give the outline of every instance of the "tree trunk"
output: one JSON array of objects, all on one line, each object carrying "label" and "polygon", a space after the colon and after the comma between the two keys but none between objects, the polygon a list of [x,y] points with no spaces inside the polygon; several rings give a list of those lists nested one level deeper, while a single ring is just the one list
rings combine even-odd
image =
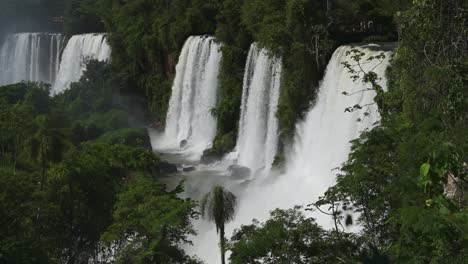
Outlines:
[{"label": "tree trunk", "polygon": [[224,236],[225,234],[224,227],[224,223],[220,228],[220,242],[221,258],[221,263],[224,264],[225,264],[225,240]]},{"label": "tree trunk", "polygon": [[316,61],[317,69],[320,69],[319,58],[319,54],[318,39],[319,37],[317,32],[317,35],[315,37],[315,49]]},{"label": "tree trunk", "polygon": [[43,191],[44,186],[45,182],[46,166],[46,162],[45,158],[42,158],[42,166],[41,179],[40,190]]}]

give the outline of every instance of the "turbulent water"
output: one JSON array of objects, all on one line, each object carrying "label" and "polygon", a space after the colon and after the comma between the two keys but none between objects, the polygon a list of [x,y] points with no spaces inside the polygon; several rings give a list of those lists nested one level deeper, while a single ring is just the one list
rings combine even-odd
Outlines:
[{"label": "turbulent water", "polygon": [[[380,118],[376,105],[372,103],[375,95],[373,91],[358,92],[369,87],[361,82],[353,82],[351,75],[341,62],[353,62],[347,52],[355,48],[365,53],[362,59],[362,68],[366,71],[373,70],[381,79],[379,84],[386,90],[385,72],[391,52],[385,52],[386,58],[382,61],[375,60],[367,61],[367,58],[383,53],[374,46],[372,48],[343,46],[337,49],[328,64],[324,78],[321,83],[316,102],[307,114],[305,120],[297,124],[294,142],[287,154],[287,162],[284,173],[280,175],[271,172],[269,178],[270,182],[256,181],[247,186],[239,185],[236,190],[228,181],[225,185],[238,194],[239,204],[234,221],[226,225],[226,233],[228,238],[233,230],[243,224],[250,224],[253,218],[263,221],[267,219],[270,211],[276,208],[290,208],[296,205],[305,205],[316,201],[335,181],[336,169],[347,159],[350,149],[350,141],[358,137],[362,131],[373,126]],[[190,249],[191,253],[196,254],[209,263],[218,263],[219,253],[213,249],[217,248],[217,236],[214,227],[198,222],[197,227],[200,231],[200,235],[194,239],[195,247]],[[327,228],[332,226],[332,219],[328,216],[314,212],[313,216],[317,222]],[[343,111],[347,108],[357,104],[363,105],[372,104],[365,108],[351,113]],[[264,101],[258,101],[257,108],[263,107]],[[364,112],[371,114],[364,118]],[[347,92],[348,96],[342,93]],[[255,157],[251,158],[256,161]]]},{"label": "turbulent water", "polygon": [[282,64],[281,59],[269,56],[266,50],[257,48],[256,44],[252,44],[248,56],[244,76],[243,90],[242,99],[238,138],[235,152],[230,156],[235,156],[236,164],[250,168],[254,172],[269,172],[277,151],[278,135],[278,122],[276,116],[280,90],[280,84],[282,68]]},{"label": "turbulent water", "polygon": [[25,81],[40,81],[49,83],[53,83],[57,73],[59,66],[60,53],[63,45],[63,38],[61,34],[41,33],[19,33],[7,36],[0,50],[0,85],[5,85]]},{"label": "turbulent water", "polygon": [[217,43],[213,37],[205,36],[193,36],[188,38],[181,52],[178,63],[176,67],[176,76],[173,84],[166,122],[165,132],[158,145],[159,148],[165,148],[182,150],[185,153],[190,155],[195,159],[199,158],[204,150],[209,148],[216,133],[217,122],[211,111],[216,105],[217,98],[218,76],[221,58],[220,44]]},{"label": "turbulent water", "polygon": [[86,34],[82,35],[76,35],[71,37],[66,46],[63,53],[58,74],[52,89],[52,93],[55,94],[62,92],[69,87],[70,83],[78,81],[85,69],[85,63],[86,59],[96,59],[100,61],[105,61],[109,60],[111,53],[111,49],[107,42],[104,34]]}]

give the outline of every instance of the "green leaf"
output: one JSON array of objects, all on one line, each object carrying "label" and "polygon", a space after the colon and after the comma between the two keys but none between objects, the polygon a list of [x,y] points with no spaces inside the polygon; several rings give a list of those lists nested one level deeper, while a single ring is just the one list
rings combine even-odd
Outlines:
[{"label": "green leaf", "polygon": [[429,172],[430,168],[430,164],[429,163],[425,163],[421,165],[420,170],[420,176],[424,177],[422,178],[427,178],[427,176]]},{"label": "green leaf", "polygon": [[432,205],[433,201],[432,199],[427,199],[425,202],[426,206],[430,207]]}]

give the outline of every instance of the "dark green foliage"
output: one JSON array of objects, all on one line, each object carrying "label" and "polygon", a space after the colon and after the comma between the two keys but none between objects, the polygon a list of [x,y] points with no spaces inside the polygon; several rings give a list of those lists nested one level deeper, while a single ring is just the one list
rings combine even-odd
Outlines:
[{"label": "dark green foliage", "polygon": [[[60,116],[67,122],[71,124],[69,131],[73,143],[77,144],[83,141],[94,140],[106,132],[132,127],[133,128],[141,128],[145,127],[147,112],[144,101],[140,95],[126,90],[126,84],[116,73],[112,66],[98,61],[92,60],[87,62],[86,70],[79,82],[72,83],[70,89],[54,97],[54,103],[61,111],[56,114]],[[142,143],[149,147],[149,141],[146,137]]]},{"label": "dark green foliage", "polygon": [[[23,83],[0,88],[0,127],[2,131],[0,138],[0,198],[1,202],[0,263],[84,263],[100,254],[108,254],[101,237],[112,224],[116,224],[113,218],[118,195],[127,189],[137,175],[145,178],[144,185],[146,189],[158,185],[158,195],[165,198],[151,200],[151,206],[168,208],[157,213],[158,217],[167,218],[166,224],[180,221],[176,228],[170,229],[170,237],[158,250],[166,252],[168,257],[180,259],[179,263],[188,263],[185,254],[178,244],[186,235],[194,233],[189,221],[193,216],[193,202],[175,197],[181,188],[172,193],[166,192],[164,186],[155,181],[170,165],[163,162],[149,150],[150,146],[148,136],[143,124],[145,113],[138,96],[122,92],[124,85],[109,65],[90,60],[82,79],[65,92],[52,98],[47,85],[32,83]],[[151,232],[166,232],[164,226],[158,231],[151,226]],[[119,241],[126,238],[117,234],[113,237]],[[178,209],[180,214],[172,215]]]},{"label": "dark green foliage", "polygon": [[164,186],[142,176],[135,176],[119,195],[113,215],[114,222],[103,236],[104,240],[111,245],[116,244],[117,263],[196,263],[180,248],[180,243],[188,242],[187,235],[196,234],[189,220],[196,215],[194,208],[196,203],[176,197],[180,190],[171,193],[167,193]]},{"label": "dark green foliage", "polygon": [[366,133],[353,143],[352,153],[342,168],[342,174],[338,176],[336,185],[329,190],[317,205],[342,203],[355,206],[354,210],[361,213],[357,221],[364,227],[363,234],[376,249],[389,255],[398,262],[409,263],[463,263],[467,256],[467,240],[466,166],[468,142],[462,134],[467,132],[466,55],[467,47],[461,36],[466,36],[466,3],[462,1],[427,0],[415,2],[412,8],[398,16],[403,28],[400,45],[397,50],[388,74],[389,80],[389,91],[385,93],[380,92],[376,98],[382,118],[381,125]]},{"label": "dark green foliage", "polygon": [[[298,0],[264,1],[225,0],[219,1],[181,1],[145,0],[131,1],[99,0],[90,9],[86,1],[82,0],[76,12],[93,9],[95,13],[104,21],[113,52],[112,62],[119,71],[123,80],[148,99],[148,105],[154,118],[160,123],[164,123],[171,91],[171,82],[174,77],[178,54],[186,38],[191,35],[214,34],[223,44],[223,58],[219,78],[219,93],[217,106],[213,111],[218,120],[218,131],[210,152],[218,155],[232,150],[236,139],[242,90],[242,83],[246,57],[250,45],[254,40],[262,47],[283,58],[284,66],[278,115],[282,137],[286,142],[293,135],[295,123],[299,120],[313,103],[318,85],[328,58],[334,46],[334,39],[341,39],[343,35],[356,34],[343,31],[341,27],[343,23],[357,24],[371,20],[386,25],[384,29],[371,34],[383,34],[396,32],[395,27],[391,22],[394,11],[404,5],[405,1],[393,4],[386,0],[372,1],[362,0],[347,4],[343,1],[322,0],[318,1]],[[355,41],[370,34],[360,37],[361,32],[355,32],[359,35]]]},{"label": "dark green foliage", "polygon": [[158,166],[159,160],[149,151],[139,148],[134,148],[123,145],[113,145],[98,143],[81,144],[80,148],[67,153],[65,160],[50,171],[50,181],[47,192],[48,201],[51,207],[47,208],[46,217],[51,223],[47,225],[49,235],[53,236],[56,243],[57,254],[65,254],[61,256],[71,262],[79,262],[84,257],[89,257],[94,255],[100,242],[100,237],[113,222],[112,215],[117,195],[122,187],[134,173],[143,173],[148,175],[153,167]]},{"label": "dark green foliage", "polygon": [[[354,141],[349,158],[342,166],[336,182],[315,205],[331,208],[337,226],[331,231],[324,230],[297,209],[275,210],[268,221],[240,227],[226,248],[223,225],[234,218],[235,197],[221,187],[216,187],[202,202],[201,212],[214,222],[219,233],[223,263],[225,250],[231,249],[231,263],[465,263],[468,257],[467,173],[467,88],[466,1],[458,0],[358,0],[354,1],[336,0],[209,0],[132,0],[68,0],[65,15],[66,34],[102,31],[104,23],[113,51],[112,66],[89,60],[83,78],[63,94],[50,98],[47,84],[23,83],[0,87],[0,263],[85,263],[98,254],[108,254],[110,245],[115,250],[117,263],[198,263],[184,252],[182,245],[195,233],[190,221],[197,216],[194,201],[180,199],[181,186],[170,192],[156,180],[168,166],[149,150],[149,142],[144,127],[149,114],[160,121],[165,119],[177,57],[185,39],[191,35],[214,34],[222,44],[223,57],[219,79],[219,99],[213,114],[218,118],[218,130],[211,154],[227,153],[235,146],[246,56],[252,41],[283,58],[283,73],[278,115],[283,142],[294,133],[294,126],[312,104],[328,57],[335,45],[351,42],[401,40],[388,73],[389,91],[384,93],[374,80],[379,77],[367,72],[364,79],[378,93],[376,99],[382,119],[381,123]],[[34,31],[51,27],[40,23],[63,13],[63,1],[7,1],[0,2],[0,41],[5,29]],[[363,229],[358,235],[342,232],[341,224],[359,224]]]},{"label": "dark green foliage", "polygon": [[221,3],[216,19],[217,23],[216,28],[216,37],[223,43],[222,50],[222,58],[219,76],[219,97],[217,105],[213,112],[217,119],[217,134],[214,140],[211,152],[219,155],[231,151],[235,146],[238,130],[238,123],[240,112],[244,70],[248,52],[252,39],[251,35],[241,21],[241,10],[244,0],[226,0]]},{"label": "dark green foliage", "polygon": [[96,12],[97,6],[95,0],[64,0],[65,4],[64,21],[64,33],[68,35],[74,35],[78,34],[89,33],[104,32],[104,26],[100,18]]},{"label": "dark green foliage", "polygon": [[220,241],[221,259],[223,264],[225,263],[225,230],[224,228],[225,224],[233,220],[235,211],[237,204],[237,199],[235,195],[230,192],[226,190],[221,186],[215,186],[212,191],[204,196],[200,202],[200,209],[202,216],[214,222],[216,226],[216,230],[220,237]]},{"label": "dark green foliage", "polygon": [[282,56],[283,60],[282,86],[278,112],[277,114],[283,139],[290,139],[293,134],[296,122],[301,119],[315,98],[316,90],[324,68],[326,64],[325,60],[331,51],[332,43],[328,35],[328,20],[326,16],[326,1],[315,1],[285,0],[283,1],[249,1],[243,6],[242,21],[259,45],[266,48],[276,55]]},{"label": "dark green foliage", "polygon": [[37,189],[35,187],[33,174],[25,172],[19,173],[7,168],[2,167],[0,170],[0,231],[1,235],[0,244],[0,261],[4,263],[50,263],[46,251],[46,244],[36,239],[34,216],[37,211]]},{"label": "dark green foliage", "polygon": [[338,263],[342,262],[357,263],[366,255],[364,248],[360,248],[358,242],[352,235],[342,234],[338,236],[333,232],[322,229],[319,225],[315,223],[314,219],[305,217],[300,207],[296,207],[288,210],[283,210],[277,209],[272,212],[269,220],[261,224],[256,220],[250,225],[245,225],[235,231],[230,243],[229,248],[232,252],[230,258],[231,264],[252,263],[269,263],[273,264],[286,263],[302,264],[311,263]]},{"label": "dark green foliage", "polygon": [[236,198],[233,194],[228,191],[224,190],[223,186],[215,186],[211,192],[205,195],[201,201],[201,211],[203,216],[214,222],[215,222],[218,233],[225,223],[227,223],[233,220],[236,204]]},{"label": "dark green foliage", "polygon": [[149,106],[157,119],[164,120],[170,95],[171,81],[173,77],[178,54],[187,36],[213,33],[215,29],[215,19],[217,7],[217,1],[204,1],[200,0],[188,1],[178,0],[174,1],[152,0],[123,1],[103,0],[99,3],[99,10],[109,32],[109,39],[113,49],[112,63],[116,65],[123,77],[149,99]]},{"label": "dark green foliage", "polygon": [[148,135],[148,131],[143,128],[125,128],[117,130],[108,132],[102,135],[98,139],[98,141],[115,144],[120,143],[127,145],[134,146],[143,146],[147,148],[151,148],[150,140]]}]

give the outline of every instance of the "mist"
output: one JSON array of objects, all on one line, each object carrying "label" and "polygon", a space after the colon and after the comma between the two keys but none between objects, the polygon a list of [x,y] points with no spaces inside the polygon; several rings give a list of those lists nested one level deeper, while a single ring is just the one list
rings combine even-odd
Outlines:
[{"label": "mist", "polygon": [[63,16],[64,8],[64,0],[0,0],[0,40],[3,39],[6,34],[21,32],[62,32],[62,25],[59,23],[55,23],[52,18]]}]

